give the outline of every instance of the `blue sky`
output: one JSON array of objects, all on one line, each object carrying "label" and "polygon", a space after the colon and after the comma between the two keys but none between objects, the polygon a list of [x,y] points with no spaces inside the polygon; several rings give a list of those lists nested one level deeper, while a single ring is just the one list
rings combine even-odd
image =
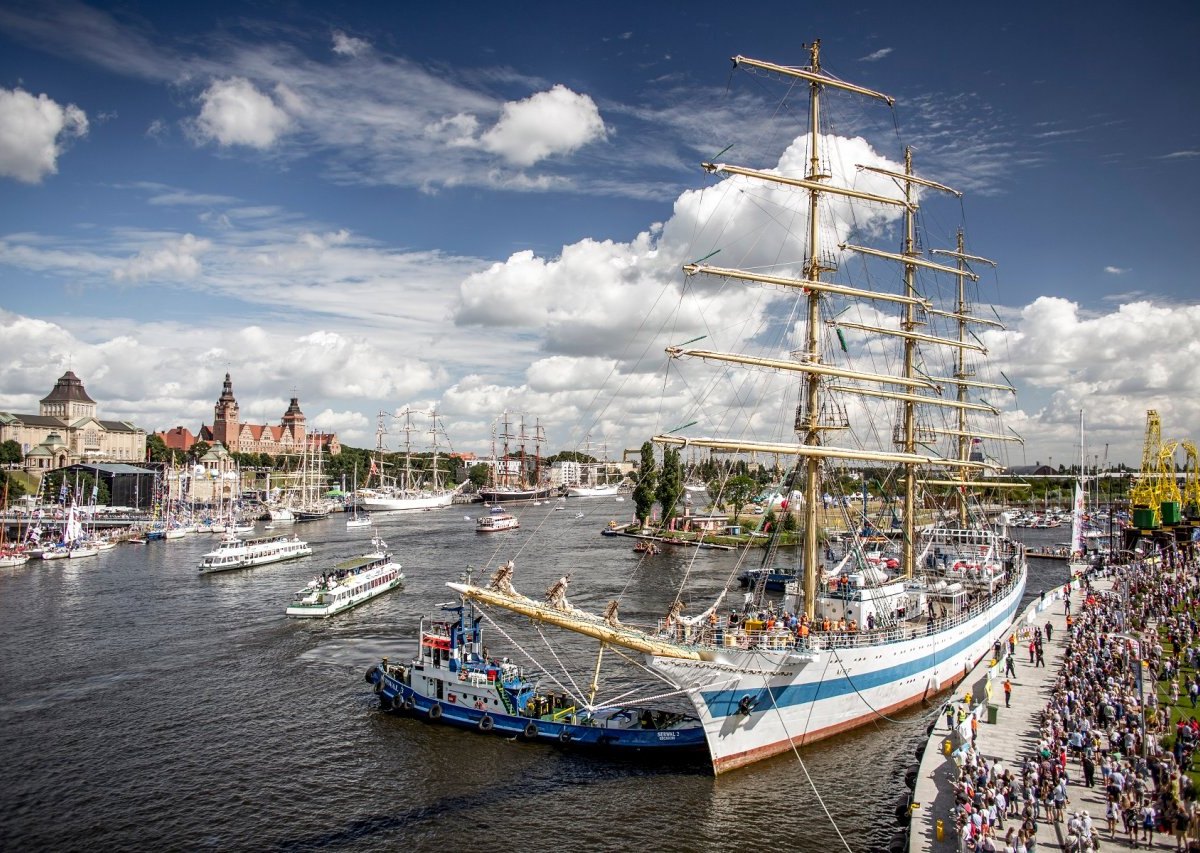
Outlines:
[{"label": "blue sky", "polygon": [[[799,98],[779,114],[783,84],[729,69],[734,53],[798,66],[804,42],[821,37],[826,71],[896,97],[895,111],[850,103],[832,131],[865,140],[895,162],[900,143],[914,145],[920,172],[967,191],[962,206],[973,250],[1001,263],[991,285],[1009,330],[994,353],[1020,391],[1007,419],[1028,441],[1008,454],[1012,463],[1075,459],[1078,409],[1088,410],[1090,453],[1137,465],[1146,408],[1158,408],[1168,436],[1185,439],[1200,423],[1198,257],[1200,14],[1193,4],[1167,1],[1142,11],[1113,3],[924,4],[908,12],[893,4],[757,4],[748,15],[728,4],[536,4],[357,4],[335,12],[325,4],[6,3],[0,10],[0,199],[0,409],[31,411],[68,364],[80,374],[104,414],[154,429],[207,422],[227,369],[247,419],[276,423],[294,393],[311,420],[359,446],[372,444],[376,412],[438,405],[457,447],[482,451],[494,416],[506,407],[542,417],[553,449],[576,445],[588,431],[627,447],[678,419],[645,401],[662,383],[635,356],[662,350],[637,302],[662,299],[666,271],[696,191],[713,183],[696,166],[731,145],[728,161],[770,168],[804,125]],[[930,210],[930,236],[945,223]]]}]

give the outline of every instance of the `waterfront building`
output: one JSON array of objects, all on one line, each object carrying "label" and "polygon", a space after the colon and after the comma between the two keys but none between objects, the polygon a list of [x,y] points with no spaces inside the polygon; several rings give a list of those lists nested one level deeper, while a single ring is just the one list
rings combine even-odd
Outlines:
[{"label": "waterfront building", "polygon": [[127,421],[104,420],[97,417],[98,404],[87,393],[81,380],[69,369],[56,383],[48,395],[40,401],[38,415],[0,411],[0,441],[14,440],[21,446],[26,471],[37,473],[81,462],[141,462],[146,457],[146,432]]},{"label": "waterfront building", "polygon": [[[221,394],[214,407],[213,424],[201,426],[197,439],[210,443],[221,443],[230,453],[266,453],[271,455],[300,456],[308,449],[320,449],[332,455],[340,454],[340,445],[335,434],[322,432],[308,432],[305,416],[301,410],[296,396],[291,397],[289,405],[278,425],[258,424],[242,422],[238,403],[233,393],[231,375],[226,372]],[[177,442],[191,436],[182,426],[161,435],[166,443],[169,436]],[[190,445],[178,449],[190,449]]]}]

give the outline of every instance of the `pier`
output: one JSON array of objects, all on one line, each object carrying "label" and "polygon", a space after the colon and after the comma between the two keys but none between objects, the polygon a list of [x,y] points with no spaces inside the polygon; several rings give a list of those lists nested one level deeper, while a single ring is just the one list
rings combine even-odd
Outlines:
[{"label": "pier", "polygon": [[[1014,622],[1002,639],[1005,644],[1010,633],[1017,632],[1016,677],[1012,679],[1011,707],[1004,707],[1004,662],[985,657],[946,700],[961,705],[967,693],[971,696],[971,711],[979,722],[975,750],[989,762],[998,760],[1017,773],[1026,757],[1035,753],[1040,734],[1040,720],[1061,667],[1067,628],[1062,588],[1046,593],[1043,600],[1034,600]],[[956,783],[958,779],[961,737],[948,727],[946,713],[939,714],[922,757],[913,794],[913,808],[908,850],[912,853],[959,853],[961,848],[954,813]],[[1021,630],[1049,623],[1053,626],[1053,640],[1044,644],[1044,667],[1028,663],[1028,638],[1021,644]],[[1061,850],[1063,824],[1037,821],[1037,850]],[[1103,820],[1103,806],[1089,805],[1098,826]],[[1077,613],[1081,600],[1081,591],[1072,589],[1072,611]],[[1020,818],[1005,819],[1005,827],[1012,825],[1020,826]],[[997,838],[997,849],[1003,849],[1003,831]],[[1079,789],[1073,784],[1070,791],[1073,801]]]}]

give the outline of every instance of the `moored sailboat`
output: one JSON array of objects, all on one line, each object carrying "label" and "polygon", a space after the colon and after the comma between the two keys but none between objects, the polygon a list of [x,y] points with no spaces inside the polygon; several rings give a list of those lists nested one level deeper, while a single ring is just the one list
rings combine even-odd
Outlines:
[{"label": "moored sailboat", "polygon": [[[684,616],[683,590],[657,626],[637,627],[620,622],[615,601],[601,617],[566,604],[564,576],[543,599],[516,592],[512,562],[500,568],[487,586],[450,583],[465,598],[640,653],[644,665],[690,700],[705,732],[713,769],[720,773],[869,722],[935,695],[960,679],[987,652],[1015,615],[1027,582],[1024,551],[986,518],[970,518],[967,495],[979,489],[1011,486],[988,476],[1000,466],[973,450],[984,435],[999,443],[1011,437],[978,421],[999,416],[1001,410],[977,396],[985,390],[1013,392],[1009,383],[975,378],[987,350],[970,326],[1000,327],[977,312],[965,289],[979,277],[972,269],[991,262],[965,252],[961,230],[955,248],[940,252],[956,261],[951,267],[928,259],[916,240],[919,195],[958,192],[915,174],[909,149],[898,166],[871,152],[854,187],[845,167],[835,181],[831,148],[862,151],[863,143],[822,134],[822,100],[827,89],[892,104],[886,95],[839,80],[821,69],[819,43],[813,43],[806,68],[787,67],[737,56],[737,66],[808,86],[808,129],[774,169],[760,170],[718,163],[703,164],[706,171],[725,179],[713,193],[766,212],[772,226],[789,223],[778,257],[803,258],[769,274],[760,263],[744,270],[689,262],[684,273],[781,292],[774,326],[797,331],[791,358],[779,358],[780,346],[763,354],[670,346],[670,362],[693,360],[750,369],[757,376],[790,378],[796,441],[753,438],[754,412],[741,432],[709,438],[680,435],[695,422],[652,437],[663,448],[692,447],[719,453],[796,458],[787,493],[796,491],[802,543],[795,608],[765,604],[723,612],[723,592],[696,616]],[[823,564],[822,527],[828,494],[841,507],[837,483],[868,465],[891,471],[901,492],[900,532],[894,566],[861,560],[854,549],[834,568]],[[843,284],[828,278],[842,256],[901,268],[899,290]],[[952,516],[917,534],[919,515],[928,513],[917,494],[948,488],[961,498]],[[900,253],[850,244],[851,235],[883,233],[896,218],[901,222]],[[943,301],[936,300],[947,277],[958,285]],[[850,348],[846,333],[866,335],[870,342]],[[887,322],[881,309],[898,305],[900,320]],[[884,362],[883,368],[866,369],[849,357]],[[763,403],[789,398],[754,388]],[[699,247],[693,257],[709,258],[721,247]],[[840,430],[853,440],[834,444],[828,436]],[[949,361],[941,378],[934,373],[936,360]],[[866,206],[861,222],[850,210]],[[951,323],[958,334],[936,332]]]}]

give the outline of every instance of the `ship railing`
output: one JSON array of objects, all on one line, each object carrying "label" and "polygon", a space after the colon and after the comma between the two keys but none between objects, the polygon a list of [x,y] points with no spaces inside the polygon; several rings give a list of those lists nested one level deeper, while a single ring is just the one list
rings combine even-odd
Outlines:
[{"label": "ship railing", "polygon": [[716,648],[737,649],[817,651],[868,646],[911,640],[929,633],[940,632],[970,621],[988,609],[996,599],[1005,596],[1017,581],[1019,572],[1011,572],[990,595],[982,594],[967,608],[957,613],[931,620],[921,618],[890,625],[853,631],[813,631],[807,638],[799,637],[787,627],[763,628],[745,628],[744,623],[733,627],[711,624],[698,626],[670,625],[664,620],[659,622],[659,634],[678,644],[699,650]]}]

